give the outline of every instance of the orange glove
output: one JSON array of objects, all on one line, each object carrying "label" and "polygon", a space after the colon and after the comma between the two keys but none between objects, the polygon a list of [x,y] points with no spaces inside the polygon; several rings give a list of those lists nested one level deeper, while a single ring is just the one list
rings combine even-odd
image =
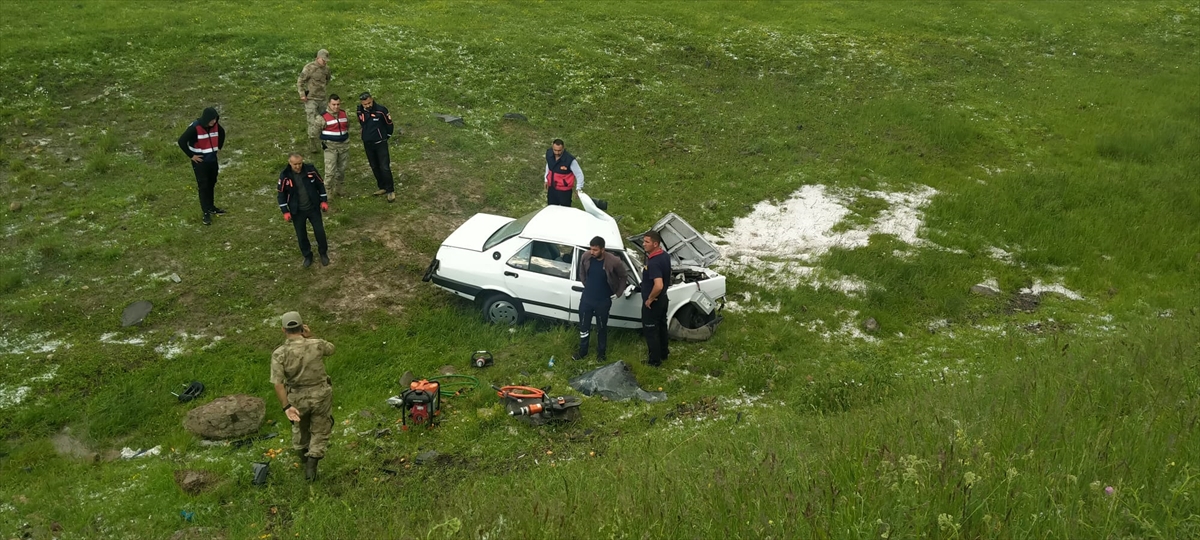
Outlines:
[{"label": "orange glove", "polygon": [[329,209],[329,205],[327,202],[323,202],[319,204],[322,211],[323,212],[327,212]]},{"label": "orange glove", "polygon": [[290,222],[292,219],[291,213],[289,212],[285,212],[284,214],[284,218],[286,222]]}]

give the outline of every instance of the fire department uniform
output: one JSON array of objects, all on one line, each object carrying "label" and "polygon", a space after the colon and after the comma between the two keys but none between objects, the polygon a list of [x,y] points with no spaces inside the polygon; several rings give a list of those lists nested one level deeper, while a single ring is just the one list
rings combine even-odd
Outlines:
[{"label": "fire department uniform", "polygon": [[564,150],[561,157],[555,158],[552,147],[546,151],[545,183],[547,190],[547,205],[571,206],[573,189],[582,191],[584,182],[584,176],[580,167],[574,156]]},{"label": "fire department uniform", "polygon": [[327,195],[323,180],[313,165],[304,163],[299,173],[292,171],[291,166],[285,166],[279,176],[277,187],[277,201],[284,216],[294,224],[299,248],[308,264],[312,261],[313,255],[307,233],[306,222],[311,222],[314,236],[317,242],[319,254],[323,257],[327,257],[328,247],[321,212],[321,203],[327,203]]},{"label": "fire department uniform", "polygon": [[336,114],[326,111],[322,115],[323,126],[320,136],[324,148],[325,172],[334,193],[340,193],[344,180],[345,170],[349,152],[349,126],[347,114],[344,110],[339,110]]},{"label": "fire department uniform", "polygon": [[[226,132],[219,122],[219,114],[215,108],[209,107],[204,110],[201,117],[191,123],[177,141],[179,147],[190,159],[196,156],[202,156],[202,162],[191,162],[196,179],[200,203],[206,224],[210,222],[209,215],[213,213],[224,213],[214,205],[214,192],[219,173],[218,152],[224,145]],[[211,128],[208,124],[214,120],[218,121]]]}]

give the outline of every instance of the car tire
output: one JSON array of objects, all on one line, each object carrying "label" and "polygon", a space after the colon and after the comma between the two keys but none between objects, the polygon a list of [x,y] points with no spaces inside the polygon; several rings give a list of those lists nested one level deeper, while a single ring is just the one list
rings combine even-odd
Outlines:
[{"label": "car tire", "polygon": [[482,310],[482,314],[485,321],[492,324],[507,325],[511,326],[523,322],[524,318],[523,310],[519,302],[507,295],[503,294],[494,294],[487,297],[481,302]]},{"label": "car tire", "polygon": [[711,338],[715,331],[717,325],[720,321],[715,313],[706,314],[693,304],[687,304],[679,309],[668,325],[668,334],[669,338],[680,341],[696,342],[705,341]]}]

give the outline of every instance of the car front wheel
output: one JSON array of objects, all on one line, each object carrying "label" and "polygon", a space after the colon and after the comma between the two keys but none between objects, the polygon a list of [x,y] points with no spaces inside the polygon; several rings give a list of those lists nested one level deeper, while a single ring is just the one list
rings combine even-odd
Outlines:
[{"label": "car front wheel", "polygon": [[482,311],[485,321],[493,324],[508,325],[516,325],[523,321],[524,315],[519,302],[509,296],[502,294],[495,294],[484,299],[482,303]]}]

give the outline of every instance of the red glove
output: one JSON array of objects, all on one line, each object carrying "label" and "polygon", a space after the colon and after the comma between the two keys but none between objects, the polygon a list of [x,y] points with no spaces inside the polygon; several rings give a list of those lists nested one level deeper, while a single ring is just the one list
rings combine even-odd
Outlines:
[{"label": "red glove", "polygon": [[290,222],[292,219],[291,213],[289,212],[285,212],[284,214],[284,218],[286,222]]},{"label": "red glove", "polygon": [[329,209],[329,204],[326,202],[322,202],[321,204],[320,202],[320,207],[323,212],[327,212]]}]

